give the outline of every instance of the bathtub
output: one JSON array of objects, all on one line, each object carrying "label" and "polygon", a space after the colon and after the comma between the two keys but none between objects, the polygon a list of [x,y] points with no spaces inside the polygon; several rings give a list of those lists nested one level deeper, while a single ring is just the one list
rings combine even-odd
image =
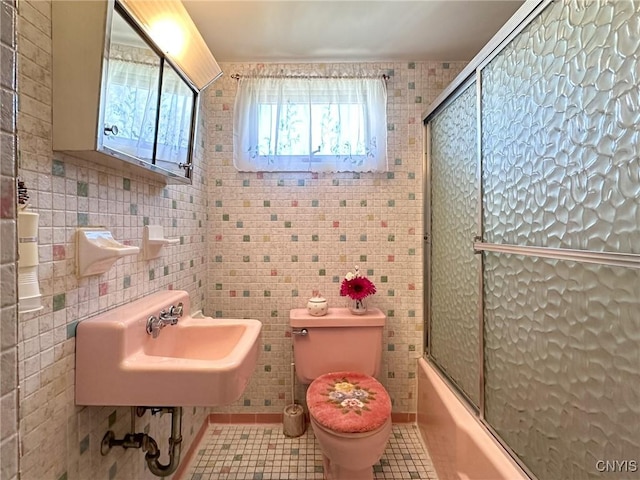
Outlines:
[{"label": "bathtub", "polygon": [[525,480],[529,478],[516,464],[492,436],[480,423],[443,380],[440,375],[425,359],[421,358],[418,362],[418,406],[417,419],[420,432],[440,480]]}]

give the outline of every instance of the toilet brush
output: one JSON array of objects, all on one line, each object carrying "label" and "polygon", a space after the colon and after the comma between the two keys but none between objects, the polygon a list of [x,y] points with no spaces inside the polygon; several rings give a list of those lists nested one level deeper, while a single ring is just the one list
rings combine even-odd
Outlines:
[{"label": "toilet brush", "polygon": [[304,416],[304,410],[302,406],[296,403],[295,398],[295,364],[291,362],[291,397],[293,403],[285,407],[283,418],[283,432],[286,437],[299,437],[306,431],[306,424]]}]

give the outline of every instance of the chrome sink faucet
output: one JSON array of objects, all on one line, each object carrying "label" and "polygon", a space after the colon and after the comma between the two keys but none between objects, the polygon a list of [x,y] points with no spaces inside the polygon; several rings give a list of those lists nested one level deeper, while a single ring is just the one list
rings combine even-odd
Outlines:
[{"label": "chrome sink faucet", "polygon": [[177,306],[171,305],[168,310],[161,310],[157,318],[154,314],[148,318],[146,325],[146,332],[154,338],[157,338],[164,327],[170,325],[176,325],[179,319],[183,314],[183,304],[179,303]]}]

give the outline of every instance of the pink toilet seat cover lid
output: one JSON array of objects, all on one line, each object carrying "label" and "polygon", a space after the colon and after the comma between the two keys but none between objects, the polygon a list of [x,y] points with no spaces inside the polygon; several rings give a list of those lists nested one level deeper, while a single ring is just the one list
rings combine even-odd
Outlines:
[{"label": "pink toilet seat cover lid", "polygon": [[315,379],[308,388],[306,398],[310,413],[320,425],[337,432],[346,433],[356,433],[372,431],[382,426],[391,414],[391,402],[388,394],[382,385],[377,380],[370,376],[355,372],[336,372],[322,375]]}]

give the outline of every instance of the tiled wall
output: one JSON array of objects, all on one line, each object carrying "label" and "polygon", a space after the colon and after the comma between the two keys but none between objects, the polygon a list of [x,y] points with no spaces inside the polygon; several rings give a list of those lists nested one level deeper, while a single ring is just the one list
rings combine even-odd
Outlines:
[{"label": "tiled wall", "polygon": [[[345,306],[345,298],[339,296],[339,281],[356,264],[375,284],[379,292],[369,299],[369,304],[379,308],[388,315],[384,344],[382,381],[390,393],[395,413],[415,413],[416,361],[423,351],[422,266],[422,167],[423,137],[421,114],[429,104],[463,67],[465,63],[411,62],[407,63],[302,65],[223,64],[225,76],[205,93],[205,106],[208,111],[205,140],[209,167],[209,283],[207,289],[207,312],[218,317],[239,316],[256,318],[264,322],[263,349],[259,365],[243,398],[234,405],[220,410],[235,413],[280,412],[291,400],[291,340],[287,333],[289,309],[305,307],[313,289],[319,289],[332,306]],[[229,75],[261,70],[269,72],[311,73],[316,74],[366,72],[372,74],[388,73],[388,145],[389,171],[381,174],[238,173],[232,165],[232,128],[234,100],[237,84]],[[304,390],[298,386],[298,401],[303,400]]]},{"label": "tiled wall", "polygon": [[[339,278],[357,262],[376,283],[380,291],[371,302],[389,315],[385,344],[384,380],[394,399],[396,412],[415,412],[415,361],[422,349],[421,203],[422,110],[457,73],[463,64],[421,63],[362,65],[365,69],[389,73],[389,142],[390,172],[381,175],[239,174],[231,166],[231,124],[235,82],[228,75],[254,66],[225,64],[226,77],[206,92],[201,133],[197,143],[194,186],[166,186],[149,179],[51,152],[51,6],[48,1],[20,2],[18,16],[19,174],[26,182],[34,209],[40,214],[40,283],[45,310],[19,316],[17,332],[21,447],[20,469],[23,479],[151,478],[140,451],[113,449],[106,457],[99,454],[100,441],[108,428],[120,436],[129,429],[129,408],[76,407],[74,401],[75,328],[79,320],[165,287],[189,290],[195,307],[217,316],[254,317],[264,321],[264,349],[260,365],[244,397],[228,411],[279,412],[289,400],[290,339],[286,336],[287,310],[305,305],[311,290],[318,287],[334,306],[344,304],[337,293]],[[162,258],[146,263],[140,256],[120,260],[106,275],[76,279],[74,229],[87,225],[107,225],[117,239],[140,246],[144,224],[163,224],[168,237],[181,237],[181,244],[167,250]],[[5,408],[5,400],[16,396],[15,366],[15,300],[2,289],[2,479],[15,477],[17,450],[13,407]],[[13,154],[7,153],[5,139],[11,140],[11,127],[5,127],[5,99],[12,87],[6,84],[7,19],[14,11],[13,2],[3,3],[2,246],[3,286],[6,270],[15,282],[12,271],[15,255],[14,231]],[[168,420],[147,417],[137,420],[138,430],[148,430],[166,451]],[[183,424],[184,450],[188,448],[207,411],[186,408]]]},{"label": "tiled wall", "polygon": [[15,177],[16,173],[15,126],[16,113],[15,44],[15,6],[13,1],[2,0],[0,4],[0,200],[0,413],[0,479],[8,480],[17,478],[18,468],[18,450],[17,403],[18,399],[17,380],[17,328],[16,289],[16,263],[17,252],[15,240],[16,236]]},{"label": "tiled wall", "polygon": [[[170,186],[116,169],[96,166],[89,162],[52,152],[51,140],[52,70],[51,41],[51,3],[44,1],[20,1],[18,16],[18,64],[19,110],[18,114],[19,174],[26,182],[33,207],[40,215],[39,242],[39,272],[44,308],[42,312],[20,315],[18,325],[20,404],[21,478],[25,480],[100,479],[131,479],[156,478],[147,471],[142,450],[114,448],[107,456],[100,456],[100,442],[106,431],[112,428],[118,437],[129,431],[130,408],[96,407],[77,407],[74,402],[75,329],[78,321],[154,291],[170,288],[188,290],[195,309],[203,307],[206,281],[206,236],[207,182],[202,169],[202,140],[198,139],[194,186]],[[160,259],[144,261],[141,255],[119,260],[105,275],[76,279],[74,230],[79,226],[102,225],[109,227],[116,239],[140,246],[145,224],[162,224],[168,237],[180,238],[180,244],[167,248]],[[146,431],[160,443],[164,463],[169,433],[169,415],[159,419],[148,414],[137,420],[137,431]],[[206,417],[207,410],[186,408],[183,421],[183,451],[187,450]],[[3,438],[5,434],[3,402]],[[3,226],[3,256],[5,234]]]}]

